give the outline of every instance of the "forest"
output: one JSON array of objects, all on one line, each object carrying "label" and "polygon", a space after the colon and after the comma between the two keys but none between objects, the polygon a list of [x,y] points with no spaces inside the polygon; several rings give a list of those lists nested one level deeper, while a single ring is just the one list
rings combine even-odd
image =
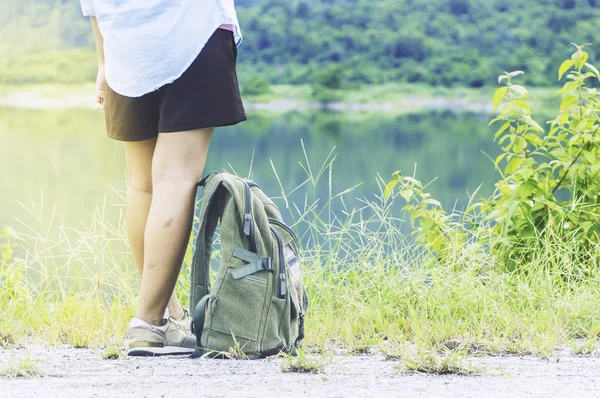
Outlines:
[{"label": "forest", "polygon": [[[238,57],[241,80],[259,77],[272,84],[307,84],[315,78],[315,74],[331,72],[338,76],[340,88],[389,82],[426,83],[430,85],[479,87],[492,84],[502,71],[525,70],[524,84],[536,86],[550,85],[556,78],[555,65],[560,61],[572,42],[593,44],[589,51],[593,57],[597,23],[600,13],[600,0],[381,0],[377,2],[360,0],[237,0],[236,5],[244,39]],[[0,83],[11,84],[48,82],[75,83],[94,80],[95,72],[92,38],[89,23],[80,13],[79,2],[70,0],[3,0],[0,5]]]}]

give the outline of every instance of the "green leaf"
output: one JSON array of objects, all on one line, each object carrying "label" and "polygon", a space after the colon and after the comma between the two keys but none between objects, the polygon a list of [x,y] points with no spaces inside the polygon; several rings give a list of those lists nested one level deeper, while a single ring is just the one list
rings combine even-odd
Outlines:
[{"label": "green leaf", "polygon": [[505,153],[500,154],[497,158],[496,158],[494,163],[496,167],[497,167],[500,162],[501,161],[505,158],[507,154]]},{"label": "green leaf", "polygon": [[527,117],[526,116],[525,121],[529,126],[538,131],[543,134],[544,130],[535,120],[531,119],[531,117]]},{"label": "green leaf", "polygon": [[528,91],[527,90],[524,86],[518,85],[512,85],[510,86],[511,90],[512,90],[516,92],[520,95],[522,96],[526,96],[528,95]]},{"label": "green leaf", "polygon": [[576,136],[571,137],[569,141],[569,146],[573,146],[581,140],[581,137],[578,135],[574,135]]},{"label": "green leaf", "polygon": [[405,189],[400,192],[400,195],[408,202],[409,202],[413,195],[413,191],[409,189]]},{"label": "green leaf", "polygon": [[524,151],[527,146],[527,142],[523,137],[519,136],[517,138],[516,136],[513,146],[513,150],[515,153],[519,153]]},{"label": "green leaf", "polygon": [[506,129],[510,127],[510,122],[506,122],[495,134],[494,138],[497,139]]},{"label": "green leaf", "polygon": [[573,60],[565,60],[561,65],[559,69],[558,76],[558,80],[561,80],[565,72],[567,72],[574,64]]},{"label": "green leaf", "polygon": [[412,177],[408,176],[404,176],[403,178],[404,180],[413,184],[417,186],[422,187],[422,186],[421,182]]},{"label": "green leaf", "polygon": [[540,137],[532,133],[528,133],[524,135],[524,138],[530,143],[536,146],[542,146],[544,142],[543,141]]},{"label": "green leaf", "polygon": [[508,134],[503,136],[499,139],[498,144],[501,145],[505,140],[510,138],[511,140],[511,144],[512,144],[514,136],[513,134]]},{"label": "green leaf", "polygon": [[598,160],[594,154],[595,153],[593,153],[589,151],[584,151],[583,153],[584,157],[588,162],[593,164],[597,162]]},{"label": "green leaf", "polygon": [[572,55],[571,59],[572,59],[576,67],[580,70],[587,61],[589,56],[587,52],[579,50],[580,51],[578,51]]},{"label": "green leaf", "polygon": [[498,88],[495,92],[493,96],[494,111],[496,111],[497,110],[499,105],[502,101],[508,89],[509,88],[505,86],[505,87]]},{"label": "green leaf", "polygon": [[600,71],[594,66],[592,64],[586,63],[585,66],[589,69],[593,71],[591,72],[595,72],[594,73],[598,78],[600,81]]},{"label": "green leaf", "polygon": [[528,103],[523,101],[515,101],[515,106],[517,106],[525,110],[526,110],[526,114],[531,114],[531,109]]},{"label": "green leaf", "polygon": [[496,122],[498,121],[505,120],[502,118],[498,117],[493,119],[489,122],[488,126],[489,125],[490,126]]},{"label": "green leaf", "polygon": [[506,168],[505,170],[505,174],[512,174],[522,163],[522,159],[519,157],[514,157],[509,163]]},{"label": "green leaf", "polygon": [[518,194],[522,201],[523,200],[529,198],[535,191],[537,187],[537,183],[536,182],[532,180],[528,180],[520,185],[517,190]]},{"label": "green leaf", "polygon": [[569,118],[569,113],[563,113],[558,119],[558,124],[560,125],[564,125],[568,122]]},{"label": "green leaf", "polygon": [[512,102],[505,102],[500,109],[500,114],[503,115],[508,115],[515,110],[516,106],[514,101],[510,101]]},{"label": "green leaf", "polygon": [[484,205],[483,203],[474,203],[474,204],[468,207],[465,211],[466,214],[468,214],[472,212],[478,208],[481,207],[485,206]]},{"label": "green leaf", "polygon": [[570,93],[578,89],[580,85],[579,82],[575,81],[569,81],[563,86],[562,90],[565,94]]},{"label": "green leaf", "polygon": [[520,171],[520,175],[522,176],[523,180],[529,180],[533,174],[533,170],[529,167],[523,167]]},{"label": "green leaf", "polygon": [[524,72],[520,70],[516,70],[518,71],[515,71],[508,73],[508,76],[511,78],[516,77],[522,74],[524,74]]},{"label": "green leaf", "polygon": [[385,189],[384,192],[384,199],[387,200],[391,194],[395,186],[397,185],[398,181],[399,180],[392,180],[387,184]]},{"label": "green leaf", "polygon": [[424,201],[426,203],[432,205],[436,207],[440,207],[441,208],[442,206],[440,202],[434,199],[428,199]]},{"label": "green leaf", "polygon": [[419,224],[420,226],[425,232],[429,230],[433,227],[434,223],[433,222],[430,218],[426,217],[424,217],[419,220]]},{"label": "green leaf", "polygon": [[564,97],[560,105],[560,108],[561,110],[567,108],[571,106],[577,101],[577,97],[575,96],[566,96],[568,97]]},{"label": "green leaf", "polygon": [[1,253],[2,255],[2,259],[4,263],[8,263],[10,260],[12,254],[12,250],[9,248],[4,248]]}]

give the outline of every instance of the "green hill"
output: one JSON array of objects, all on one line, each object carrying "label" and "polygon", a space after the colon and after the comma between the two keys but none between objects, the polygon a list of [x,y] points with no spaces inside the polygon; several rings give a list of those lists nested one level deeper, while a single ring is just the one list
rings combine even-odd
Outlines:
[{"label": "green hill", "polygon": [[[240,74],[242,79],[259,76],[273,83],[301,84],[311,82],[315,73],[336,66],[343,87],[394,81],[427,83],[433,85],[463,85],[476,87],[494,82],[495,77],[504,70],[522,69],[527,72],[525,82],[531,85],[548,85],[556,80],[556,67],[568,53],[570,42],[595,43],[600,12],[600,0],[378,0],[237,0],[236,5],[245,41],[239,51]],[[0,8],[0,83],[79,82],[94,79],[93,46],[89,24],[80,14],[78,1],[72,0],[2,0]],[[592,56],[597,52],[593,46],[590,50]]]}]

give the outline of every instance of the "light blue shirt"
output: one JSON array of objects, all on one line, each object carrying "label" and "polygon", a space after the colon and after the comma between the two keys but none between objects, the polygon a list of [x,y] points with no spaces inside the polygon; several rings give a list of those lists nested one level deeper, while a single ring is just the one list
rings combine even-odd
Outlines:
[{"label": "light blue shirt", "polygon": [[80,0],[83,16],[95,16],[104,40],[105,76],[107,83],[115,92],[128,97],[138,97],[153,91],[177,79],[190,66],[217,28],[223,24],[233,25],[235,42],[238,47],[241,43],[242,38],[233,0]]}]

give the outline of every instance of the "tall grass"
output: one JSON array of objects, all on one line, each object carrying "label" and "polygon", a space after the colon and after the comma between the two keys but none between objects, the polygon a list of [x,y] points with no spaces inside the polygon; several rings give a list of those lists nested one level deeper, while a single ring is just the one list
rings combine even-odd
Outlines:
[{"label": "tall grass", "polygon": [[[594,351],[600,330],[600,277],[597,264],[590,262],[574,263],[571,259],[581,257],[580,246],[548,231],[540,236],[532,260],[509,272],[489,252],[481,249],[485,242],[451,245],[445,256],[432,261],[425,248],[405,233],[405,217],[400,200],[394,197],[385,200],[382,192],[370,199],[361,199],[358,209],[345,206],[353,188],[336,194],[333,189],[333,152],[317,170],[305,161],[306,181],[296,189],[306,193],[304,203],[293,203],[281,180],[279,202],[281,209],[287,209],[286,220],[294,225],[304,242],[303,265],[310,300],[305,345],[309,350],[324,351],[333,346],[351,348],[377,347],[391,355],[409,346],[440,350],[458,348],[472,352],[533,354],[550,357],[554,349],[586,341],[586,352]],[[93,213],[90,223],[75,228],[56,223],[53,216],[33,207],[27,210],[36,224],[21,222],[17,239],[12,233],[5,238],[5,246],[14,248],[14,254],[3,261],[0,273],[0,345],[12,346],[34,341],[85,347],[111,346],[120,343],[124,329],[135,308],[138,279],[128,251],[123,222],[111,223],[107,205]],[[181,299],[187,300],[190,255],[188,251],[178,289]],[[320,184],[328,184],[330,194],[325,202],[312,195]],[[600,248],[595,247],[589,258],[600,258]],[[334,202],[341,202],[342,212],[332,210]]]}]

